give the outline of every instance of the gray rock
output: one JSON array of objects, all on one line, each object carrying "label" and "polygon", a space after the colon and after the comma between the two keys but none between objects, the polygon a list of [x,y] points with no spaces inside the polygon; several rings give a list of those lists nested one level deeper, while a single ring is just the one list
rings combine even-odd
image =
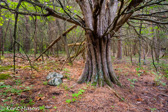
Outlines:
[{"label": "gray rock", "polygon": [[48,80],[55,77],[60,79],[63,78],[63,75],[60,74],[55,72],[51,72],[51,74],[50,72],[46,78]]},{"label": "gray rock", "polygon": [[49,80],[48,84],[52,86],[57,86],[61,84],[62,82],[63,81],[59,78],[55,77],[53,78],[50,80]]},{"label": "gray rock", "polygon": [[52,72],[48,74],[46,78],[48,80],[49,80],[48,84],[52,86],[57,86],[61,84],[62,82],[61,78],[63,78],[63,75],[60,74],[55,72]]}]

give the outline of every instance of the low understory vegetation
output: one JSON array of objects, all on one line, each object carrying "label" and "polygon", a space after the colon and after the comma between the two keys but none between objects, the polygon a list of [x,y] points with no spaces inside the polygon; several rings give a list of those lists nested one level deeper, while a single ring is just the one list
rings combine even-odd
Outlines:
[{"label": "low understory vegetation", "polygon": [[[29,111],[30,108],[39,111],[63,111],[61,110],[70,111],[74,111],[71,109],[75,109],[75,111],[87,111],[82,109],[88,108],[87,112],[88,111],[94,111],[106,109],[104,110],[109,111],[119,111],[123,112],[123,110],[136,111],[162,111],[166,111],[167,92],[167,66],[166,61],[163,63],[157,64],[158,70],[157,72],[150,62],[145,65],[131,64],[131,61],[124,61],[128,58],[118,61],[119,60],[113,60],[114,64],[114,69],[116,74],[122,85],[122,87],[116,86],[115,84],[113,88],[109,89],[109,86],[99,87],[90,83],[78,84],[76,83],[78,79],[82,72],[84,65],[80,59],[74,62],[73,66],[66,63],[62,70],[62,64],[49,58],[45,58],[45,61],[37,61],[32,65],[36,65],[37,71],[31,68],[28,62],[24,61],[20,61],[17,65],[16,73],[14,75],[12,68],[12,63],[9,63],[9,65],[0,65],[0,97],[1,101],[0,106],[1,110],[0,112],[18,112],[22,110],[30,112]],[[46,77],[49,72],[56,72],[60,73],[64,75],[63,82],[60,86],[49,86],[47,80],[46,82]],[[3,63],[4,63],[12,59],[10,58],[5,58],[4,56]],[[161,106],[158,106],[158,102],[162,104]],[[130,104],[134,106],[135,108],[131,108]],[[155,99],[162,98],[162,101]]]}]

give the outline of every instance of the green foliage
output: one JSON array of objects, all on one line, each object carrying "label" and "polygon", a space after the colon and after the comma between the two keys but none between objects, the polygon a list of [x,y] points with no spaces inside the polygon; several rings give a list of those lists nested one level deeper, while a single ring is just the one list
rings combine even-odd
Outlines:
[{"label": "green foliage", "polygon": [[35,104],[33,100],[31,99],[29,99],[29,103],[27,103],[31,106]]},{"label": "green foliage", "polygon": [[4,80],[9,78],[12,77],[8,74],[0,74],[0,80]]},{"label": "green foliage", "polygon": [[55,106],[52,108],[57,109],[57,107]]},{"label": "green foliage", "polygon": [[[12,93],[18,95],[19,95],[23,92],[28,91],[32,88],[28,87],[28,86],[23,89],[17,88],[15,88],[9,85],[4,85],[6,84],[2,85],[1,84],[0,88],[3,88],[3,93],[2,91],[1,95],[5,95],[6,97],[7,93]],[[22,87],[21,85],[20,87]]]},{"label": "green foliage", "polygon": [[130,86],[133,87],[134,87],[134,85],[137,80],[138,79],[131,79],[127,78],[129,79],[127,80],[131,82]]},{"label": "green foliage", "polygon": [[53,99],[57,98],[55,97],[57,96],[52,96]]},{"label": "green foliage", "polygon": [[154,80],[156,84],[156,85],[160,85],[160,84],[164,86],[166,86],[166,83],[162,82],[161,80],[163,76],[163,75],[158,72],[159,73],[152,72],[155,76],[155,80]]},{"label": "green foliage", "polygon": [[67,98],[66,103],[71,103],[71,101],[72,100],[68,99]]},{"label": "green foliage", "polygon": [[17,79],[15,80],[14,80],[16,85],[20,85],[22,83],[21,80],[22,79]]},{"label": "green foliage", "polygon": [[47,85],[48,83],[48,81],[44,81],[43,84],[43,85]]},{"label": "green foliage", "polygon": [[140,67],[137,67],[136,70],[138,76],[140,77],[143,72],[139,71],[144,68]]},{"label": "green foliage", "polygon": [[69,72],[69,69],[68,68],[64,68],[63,71],[68,72]]},{"label": "green foliage", "polygon": [[43,105],[44,106],[39,106],[39,109],[43,111],[44,112],[45,110],[45,106]]},{"label": "green foliage", "polygon": [[65,73],[65,79],[66,77],[69,81],[70,79],[70,74],[69,73]]},{"label": "green foliage", "polygon": [[6,71],[12,68],[13,66],[10,65],[6,66],[1,66],[0,64],[0,72],[5,71]]},{"label": "green foliage", "polygon": [[153,112],[158,109],[154,108],[150,108],[151,112]]},{"label": "green foliage", "polygon": [[85,87],[82,89],[78,89],[80,90],[76,93],[73,93],[72,95],[72,99],[68,99],[67,98],[66,103],[71,103],[76,101],[78,99],[76,98],[80,98],[78,97],[83,94],[85,91],[84,89],[88,89]]},{"label": "green foliage", "polygon": [[62,83],[61,86],[66,90],[70,90],[70,89],[66,84]]}]

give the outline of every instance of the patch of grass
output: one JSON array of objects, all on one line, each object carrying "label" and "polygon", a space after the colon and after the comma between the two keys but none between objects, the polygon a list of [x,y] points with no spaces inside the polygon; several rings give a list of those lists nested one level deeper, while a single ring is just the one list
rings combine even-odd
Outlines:
[{"label": "patch of grass", "polygon": [[9,70],[10,69],[14,67],[11,65],[5,66],[1,66],[0,64],[0,72]]},{"label": "patch of grass", "polygon": [[8,74],[0,74],[0,80],[4,80],[9,78],[12,77]]}]

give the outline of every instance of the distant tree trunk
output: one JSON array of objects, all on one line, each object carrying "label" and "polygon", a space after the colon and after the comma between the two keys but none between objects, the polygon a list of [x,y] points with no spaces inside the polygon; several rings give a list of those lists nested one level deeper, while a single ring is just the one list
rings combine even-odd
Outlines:
[{"label": "distant tree trunk", "polygon": [[[122,41],[120,35],[118,38],[118,46],[117,59],[122,59]],[[120,33],[121,35],[121,32]]]},{"label": "distant tree trunk", "polygon": [[135,39],[133,43],[133,49],[132,54],[135,56],[137,52],[137,45],[136,47],[137,43],[137,40]]},{"label": "distant tree trunk", "polygon": [[154,36],[154,46],[155,58],[157,62],[158,63],[159,63],[160,51],[161,48],[159,47],[161,47],[160,42],[159,32],[159,28],[155,30],[156,32]]},{"label": "distant tree trunk", "polygon": [[9,51],[12,52],[13,48],[13,37],[11,27],[9,31],[10,31],[10,42]]},{"label": "distant tree trunk", "polygon": [[[10,19],[9,19],[6,30],[4,36],[4,44],[5,44],[7,36],[7,34],[9,27]],[[3,49],[2,56],[4,53],[4,49],[5,45],[3,45]]]},{"label": "distant tree trunk", "polygon": [[[63,39],[64,43],[64,45],[67,57],[68,63],[72,64],[72,62],[70,56],[68,45],[67,40],[67,36],[65,35]],[[66,29],[66,22],[64,22],[64,32]]]},{"label": "distant tree trunk", "polygon": [[116,48],[115,41],[116,40],[112,40],[112,45],[113,57],[115,57],[116,50],[115,46]]},{"label": "distant tree trunk", "polygon": [[139,47],[139,62],[138,60],[140,66],[141,64],[141,46],[142,48],[141,36],[142,24],[142,20],[140,24],[139,33],[141,35],[138,35]]},{"label": "distant tree trunk", "polygon": [[34,58],[36,58],[37,50],[37,21],[38,23],[37,18],[35,18],[35,25],[34,38]]},{"label": "distant tree trunk", "polygon": [[[0,26],[0,64],[1,62],[1,57],[2,45],[3,36],[2,31],[2,26]],[[1,7],[0,9],[0,18],[1,16]]]},{"label": "distant tree trunk", "polygon": [[25,52],[28,53],[30,49],[30,37],[29,33],[30,29],[29,31],[29,25],[28,20],[29,20],[28,16],[24,16],[26,17],[26,23],[25,21],[26,28],[26,32],[25,35],[26,33],[24,40],[24,44],[23,42],[24,46],[23,44]]}]

